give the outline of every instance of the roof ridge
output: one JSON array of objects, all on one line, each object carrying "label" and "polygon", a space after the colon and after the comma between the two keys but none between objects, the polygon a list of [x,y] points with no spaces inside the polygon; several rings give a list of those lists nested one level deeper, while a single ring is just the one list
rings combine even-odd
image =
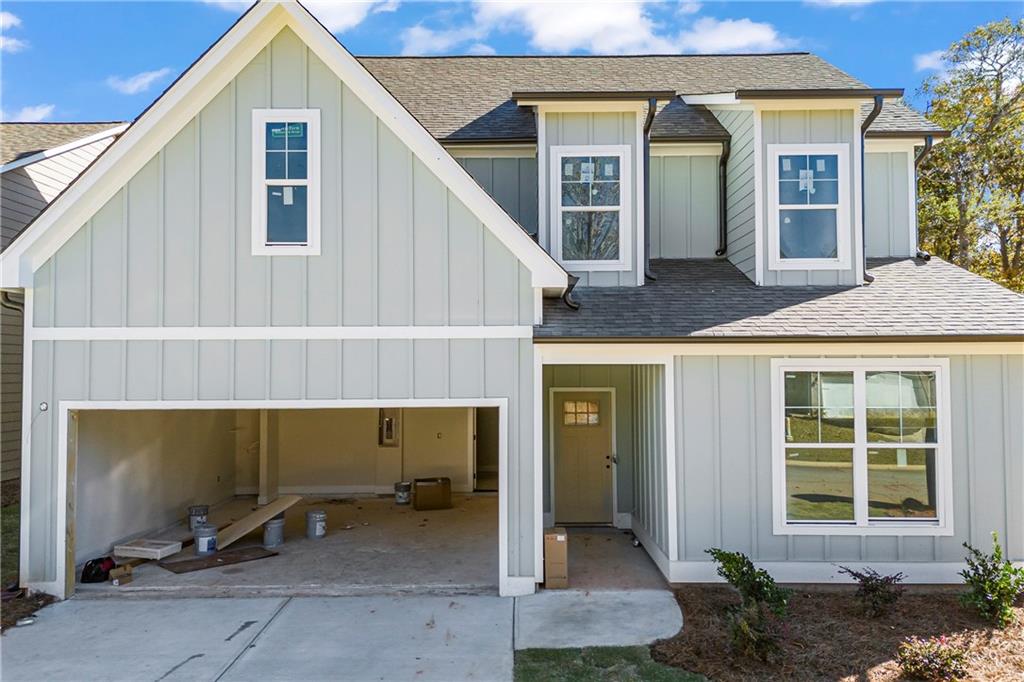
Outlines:
[{"label": "roof ridge", "polygon": [[105,124],[118,125],[127,123],[130,121],[122,120],[112,120],[108,121],[20,121],[0,121],[1,125],[96,125]]},{"label": "roof ridge", "polygon": [[355,55],[357,59],[431,60],[448,59],[518,59],[522,58],[539,59],[621,59],[656,58],[725,57],[764,57],[787,56],[818,56],[808,51],[794,51],[790,52],[741,53],[687,53],[683,54],[661,53],[639,54],[602,54],[576,55],[572,54],[548,55],[523,54],[515,55],[368,55]]}]

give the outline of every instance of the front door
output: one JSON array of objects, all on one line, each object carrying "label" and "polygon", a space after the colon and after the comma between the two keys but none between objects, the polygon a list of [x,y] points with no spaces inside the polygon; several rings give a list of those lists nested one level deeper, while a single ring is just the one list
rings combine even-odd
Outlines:
[{"label": "front door", "polygon": [[555,392],[554,428],[555,433],[554,470],[554,517],[556,523],[611,524],[613,519],[612,476],[613,472],[612,415],[611,393],[604,391],[587,392]]}]

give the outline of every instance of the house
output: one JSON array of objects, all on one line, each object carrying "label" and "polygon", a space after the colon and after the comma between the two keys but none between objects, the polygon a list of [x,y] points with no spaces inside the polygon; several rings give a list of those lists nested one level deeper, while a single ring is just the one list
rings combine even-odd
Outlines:
[{"label": "house", "polygon": [[[25,292],[22,580],[28,587],[67,597],[75,588],[75,565],[118,542],[179,521],[187,505],[251,493],[264,503],[282,492],[327,495],[389,492],[394,482],[422,475],[449,475],[456,490],[473,491],[477,451],[489,450],[497,467],[496,519],[486,534],[488,573],[502,595],[529,594],[543,579],[542,528],[552,524],[605,524],[631,530],[669,581],[714,580],[705,549],[717,545],[745,552],[783,581],[833,581],[837,563],[903,571],[915,582],[956,582],[964,541],[982,545],[998,530],[1013,561],[1024,561],[1024,305],[1020,296],[918,250],[915,220],[915,162],[947,134],[898,102],[903,90],[871,88],[811,54],[617,57],[354,58],[297,2],[255,4],[0,255],[0,287]],[[333,563],[341,567],[361,542],[355,534]],[[413,565],[407,584],[428,580]]]},{"label": "house", "polygon": [[[87,166],[128,125],[121,122],[70,123],[0,123],[0,249],[5,248],[24,227]],[[20,476],[21,456],[22,302],[20,293],[14,292],[0,296],[0,356],[2,364],[0,371],[0,426],[3,436],[0,446],[0,483],[16,482]]]}]

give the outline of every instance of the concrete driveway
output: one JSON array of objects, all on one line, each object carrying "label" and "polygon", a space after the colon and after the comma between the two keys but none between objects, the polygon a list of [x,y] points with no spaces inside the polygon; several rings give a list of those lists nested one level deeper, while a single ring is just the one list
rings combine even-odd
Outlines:
[{"label": "concrete driveway", "polygon": [[681,626],[681,616],[670,591],[627,592],[548,592],[517,599],[488,596],[410,596],[166,599],[119,598],[74,599],[43,609],[33,625],[11,629],[1,639],[0,677],[6,682],[26,680],[234,680],[512,680],[514,648],[546,646],[553,647],[643,643],[674,634]]}]

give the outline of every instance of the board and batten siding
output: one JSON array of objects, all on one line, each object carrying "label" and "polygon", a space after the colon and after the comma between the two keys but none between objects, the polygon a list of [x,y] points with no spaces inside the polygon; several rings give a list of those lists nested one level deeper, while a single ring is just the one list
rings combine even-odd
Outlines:
[{"label": "board and batten siding", "polygon": [[[634,447],[634,420],[633,367],[629,365],[546,365],[543,370],[543,390],[544,400],[543,449],[544,474],[543,491],[545,513],[551,513],[551,466],[552,416],[551,389],[578,389],[582,391],[593,388],[615,388],[615,438],[617,509],[619,513],[629,513],[633,507]],[[560,403],[556,397],[554,405],[556,420]]]},{"label": "board and batten siding", "polygon": [[[289,29],[285,29],[35,274],[34,327],[80,327],[83,340],[36,340],[33,345],[31,495],[27,582],[55,581],[58,403],[65,400],[189,400],[499,398],[508,399],[509,574],[513,576],[535,575],[532,435],[533,347],[530,338],[309,340],[89,340],[91,327],[188,327],[533,325],[533,295],[528,271]],[[250,238],[251,110],[268,107],[320,108],[323,171],[321,256],[252,256]],[[43,401],[55,408],[41,412]]]},{"label": "board and batten siding", "polygon": [[719,157],[710,155],[659,155],[654,150],[650,162],[650,258],[688,258],[693,259],[714,258],[718,240],[718,175]]},{"label": "board and batten siding", "polygon": [[[540,169],[545,189],[550,187],[550,148],[554,146],[579,145],[628,145],[631,151],[630,162],[632,178],[628,178],[632,198],[631,225],[631,249],[626,269],[613,271],[570,271],[580,278],[577,286],[635,286],[637,282],[636,256],[639,245],[638,230],[642,228],[642,214],[643,198],[636,185],[637,174],[642,165],[642,150],[637,148],[637,112],[547,112],[542,117],[545,135],[545,148]],[[559,229],[558,225],[550,225],[552,202],[559,200],[546,190],[547,204],[543,209],[541,231],[548,231],[541,243],[553,245],[551,230]]]},{"label": "board and batten siding", "polygon": [[726,164],[727,179],[726,186],[727,245],[727,259],[753,282],[756,274],[756,221],[754,112],[750,110],[727,109],[708,107],[730,134],[731,138],[730,156]]},{"label": "board and batten siding", "polygon": [[[93,159],[109,145],[114,138],[110,137],[31,164],[10,170],[0,175],[0,250],[4,249]],[[20,479],[21,459],[21,434],[23,351],[23,314],[7,307],[0,307],[0,480],[5,482]],[[12,293],[11,297],[18,305],[24,301],[21,293]]]},{"label": "board and batten siding", "polygon": [[669,556],[668,485],[667,450],[665,440],[665,367],[650,365],[640,365],[633,368],[635,407],[634,451],[635,459],[633,526],[640,528],[665,556]]},{"label": "board and batten siding", "polygon": [[912,211],[911,200],[913,177],[913,156],[908,152],[866,152],[865,157],[865,244],[867,257],[913,257],[916,253],[916,217]]},{"label": "board and batten siding", "polygon": [[764,244],[764,285],[860,285],[856,278],[856,265],[860,257],[857,247],[857,231],[859,227],[856,219],[858,196],[855,190],[858,179],[856,171],[856,141],[859,131],[855,123],[853,110],[787,110],[785,111],[762,111],[762,171],[766,184],[769,178],[768,165],[771,161],[768,154],[768,144],[843,143],[848,145],[848,167],[844,169],[848,183],[849,204],[846,236],[849,246],[849,267],[841,270],[770,270],[768,231],[772,229],[768,212],[770,192],[778,192],[777,188],[765,186],[763,194],[765,235]]},{"label": "board and batten siding", "polygon": [[504,157],[464,157],[456,156],[456,159],[499,205],[531,235],[537,235],[538,208],[537,203],[537,157],[508,158]]},{"label": "board and batten siding", "polygon": [[1024,561],[1024,500],[1019,493],[1024,483],[1024,435],[1019,426],[1024,409],[1024,356],[950,356],[953,501],[954,536],[877,536],[773,535],[771,394],[770,357],[687,356],[675,358],[678,527],[679,560],[686,562],[708,561],[704,550],[715,546],[745,553],[756,561],[855,562],[962,562],[964,541],[983,548],[991,544],[990,532],[997,531],[1011,561]]}]

